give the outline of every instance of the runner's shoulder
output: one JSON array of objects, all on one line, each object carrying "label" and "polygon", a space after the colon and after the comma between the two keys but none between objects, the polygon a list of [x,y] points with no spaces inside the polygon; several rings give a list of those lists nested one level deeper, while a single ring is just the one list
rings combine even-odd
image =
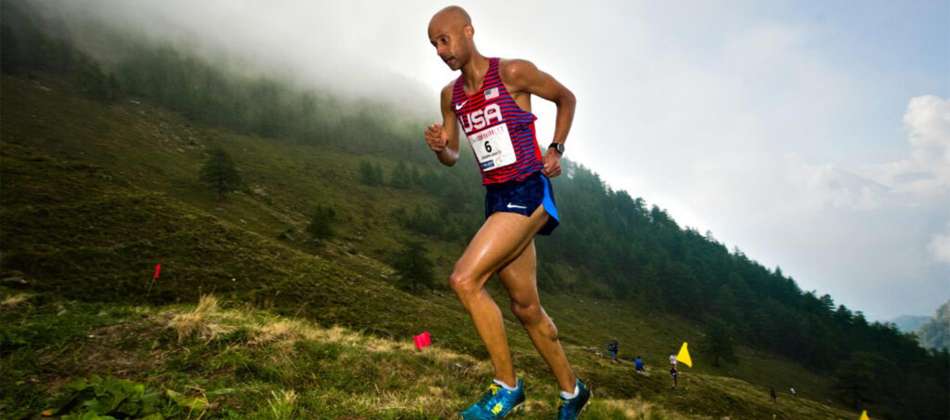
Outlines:
[{"label": "runner's shoulder", "polygon": [[450,97],[454,89],[454,87],[456,80],[454,79],[450,81],[446,84],[446,85],[442,87],[440,93],[444,96],[449,95]]},{"label": "runner's shoulder", "polygon": [[509,83],[517,82],[530,74],[539,70],[530,60],[515,58],[510,59],[499,59],[499,72],[504,82]]}]

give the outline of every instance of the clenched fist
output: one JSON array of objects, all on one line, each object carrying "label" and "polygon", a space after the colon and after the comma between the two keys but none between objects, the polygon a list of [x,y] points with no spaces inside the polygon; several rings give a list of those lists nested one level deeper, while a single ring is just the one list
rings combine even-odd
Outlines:
[{"label": "clenched fist", "polygon": [[425,139],[428,146],[433,152],[440,153],[446,149],[448,142],[448,133],[443,128],[441,124],[436,123],[429,126],[425,131]]},{"label": "clenched fist", "polygon": [[560,162],[561,158],[561,154],[552,148],[548,148],[543,157],[543,168],[542,170],[543,174],[549,178],[555,178],[561,174],[561,166]]}]

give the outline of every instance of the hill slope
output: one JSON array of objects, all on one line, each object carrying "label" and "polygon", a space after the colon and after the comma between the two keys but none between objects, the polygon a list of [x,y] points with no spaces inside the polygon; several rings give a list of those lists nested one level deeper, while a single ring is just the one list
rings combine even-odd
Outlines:
[{"label": "hill slope", "polygon": [[[333,416],[447,416],[478,392],[488,377],[484,351],[460,306],[445,289],[418,297],[391,286],[392,270],[380,261],[409,234],[391,218],[396,209],[434,200],[423,193],[359,184],[358,163],[369,158],[388,168],[392,161],[231,133],[221,129],[197,126],[176,115],[138,100],[109,105],[81,98],[69,84],[53,77],[30,80],[5,76],[2,83],[2,204],[0,222],[3,277],[24,276],[31,285],[25,292],[4,288],[2,351],[4,399],[0,411],[29,416],[53,404],[55,396],[70,395],[66,382],[98,373],[144,383],[148,389],[206,398],[210,416],[251,415],[293,398],[298,415],[328,412]],[[662,368],[665,356],[683,340],[696,341],[701,335],[690,323],[667,315],[643,314],[623,303],[560,295],[544,295],[545,306],[559,324],[564,344],[579,374],[592,382],[597,395],[591,414],[603,418],[648,412],[656,416],[732,416],[740,418],[847,418],[856,416],[808,399],[826,400],[828,382],[778,358],[741,349],[742,364],[727,371],[711,369],[700,351],[694,356],[699,366],[684,375],[685,387],[671,391]],[[209,147],[223,147],[233,155],[252,188],[220,203],[196,182],[198,168]],[[545,366],[512,316],[505,311],[516,362],[538,398],[527,417],[549,417],[556,393]],[[174,302],[196,302],[201,294],[214,292],[228,309],[214,323],[228,326],[213,338],[177,340],[169,320],[189,310]],[[344,214],[335,239],[318,247],[298,239],[311,209],[318,203],[330,203]],[[634,377],[629,366],[610,364],[591,350],[612,337],[620,338],[622,354],[643,353],[654,374]],[[443,278],[460,246],[435,240],[429,246]],[[410,336],[424,329],[432,331],[438,351],[416,355],[406,347]],[[284,321],[293,343],[261,345],[261,336]],[[782,390],[794,385],[804,398],[781,397],[776,405],[767,400],[767,386]],[[156,262],[163,263],[158,286],[146,294],[146,283]],[[341,348],[326,332],[354,338]],[[365,350],[375,345],[388,349],[379,353]],[[169,393],[163,403],[180,406]]]}]

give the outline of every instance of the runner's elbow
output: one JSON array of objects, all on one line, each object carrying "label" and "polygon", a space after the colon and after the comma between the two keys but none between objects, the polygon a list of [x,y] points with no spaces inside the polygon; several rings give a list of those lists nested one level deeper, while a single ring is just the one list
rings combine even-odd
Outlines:
[{"label": "runner's elbow", "polygon": [[576,106],[576,98],[574,94],[568,89],[564,88],[558,97],[557,102],[557,106],[568,106],[572,108]]},{"label": "runner's elbow", "polygon": [[452,167],[457,163],[458,159],[458,152],[452,150],[448,148],[437,154],[438,160],[445,166]]}]

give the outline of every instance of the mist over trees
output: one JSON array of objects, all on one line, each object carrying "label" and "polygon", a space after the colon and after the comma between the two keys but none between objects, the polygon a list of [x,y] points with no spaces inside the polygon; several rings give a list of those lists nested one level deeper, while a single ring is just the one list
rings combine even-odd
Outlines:
[{"label": "mist over trees", "polygon": [[950,350],[950,300],[939,307],[934,317],[919,328],[917,334],[919,340],[922,346],[932,349],[945,351]]},{"label": "mist over trees", "polygon": [[[674,313],[709,328],[722,360],[732,360],[733,343],[780,354],[816,371],[836,374],[838,399],[854,406],[875,405],[880,413],[900,419],[948,418],[947,396],[950,392],[950,352],[922,349],[912,334],[902,334],[893,325],[867,321],[862,313],[835,303],[831,296],[804,291],[778,268],[766,268],[737,249],[729,250],[714,237],[680,225],[659,206],[647,206],[644,199],[610,188],[595,172],[575,162],[565,161],[564,175],[553,182],[562,222],[556,234],[536,241],[541,266],[538,279],[543,289],[629,302],[646,312]],[[398,162],[385,182],[381,166],[367,162],[360,169],[363,182],[381,188],[414,189],[428,193],[440,200],[437,208],[414,207],[399,210],[392,216],[416,236],[464,243],[483,221],[483,193],[476,168],[469,160],[449,170],[436,163],[421,138],[424,122],[391,121],[384,105],[364,103],[341,115],[341,100],[317,91],[302,91],[283,81],[233,74],[175,48],[132,39],[115,40],[126,52],[100,64],[70,44],[68,34],[61,34],[25,11],[24,2],[4,1],[2,70],[5,75],[51,74],[73,79],[85,95],[106,101],[125,96],[142,98],[178,112],[195,122],[321,149],[327,147]],[[427,287],[431,272],[422,247],[412,245],[397,263],[410,291]],[[558,267],[570,267],[575,274],[564,277]],[[431,223],[440,213],[454,216]]]}]

